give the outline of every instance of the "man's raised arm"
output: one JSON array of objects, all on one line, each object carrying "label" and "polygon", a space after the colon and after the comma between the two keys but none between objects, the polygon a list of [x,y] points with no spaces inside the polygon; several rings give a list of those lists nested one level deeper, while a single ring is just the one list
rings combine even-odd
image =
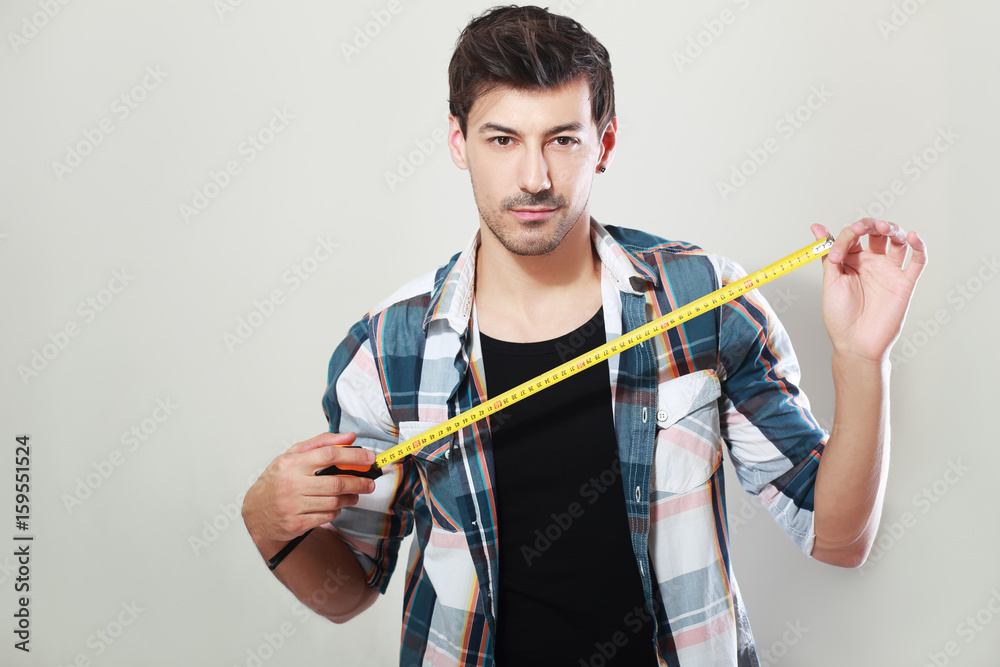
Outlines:
[{"label": "man's raised arm", "polygon": [[[889,350],[899,335],[915,285],[927,261],[926,244],[914,231],[908,234],[891,222],[863,219],[844,229],[824,261],[823,316],[833,347],[832,369],[836,396],[834,423],[818,469],[814,500],[815,544],[811,555],[821,561],[845,567],[859,567],[867,557],[879,525],[889,457]],[[813,233],[820,239],[828,233],[822,225],[813,225]],[[905,264],[908,247],[914,250],[909,262]],[[863,248],[861,238],[868,235],[868,249]]]}]

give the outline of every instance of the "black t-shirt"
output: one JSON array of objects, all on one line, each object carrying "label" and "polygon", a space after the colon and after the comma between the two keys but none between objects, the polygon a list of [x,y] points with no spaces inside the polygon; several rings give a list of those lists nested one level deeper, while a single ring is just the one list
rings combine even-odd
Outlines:
[{"label": "black t-shirt", "polygon": [[[656,664],[652,621],[643,598],[642,585],[631,542],[615,436],[608,365],[606,361],[519,402],[490,417],[495,473],[499,552],[499,588],[496,657],[498,667],[606,665],[637,667]],[[555,340],[531,343],[509,343],[480,334],[488,393],[492,397],[606,342],[602,310],[583,326]]]}]

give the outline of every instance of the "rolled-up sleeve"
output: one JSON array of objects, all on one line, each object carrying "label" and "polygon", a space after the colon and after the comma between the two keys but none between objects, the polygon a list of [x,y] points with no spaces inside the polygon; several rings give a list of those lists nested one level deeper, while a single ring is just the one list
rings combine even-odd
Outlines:
[{"label": "rolled-up sleeve", "polygon": [[[720,405],[720,426],[741,484],[750,493],[756,495],[796,546],[809,556],[815,539],[813,516],[813,493],[820,460],[828,436],[811,413],[808,399],[799,387],[800,370],[790,339],[773,310],[756,289],[722,307],[720,315],[720,375],[723,379],[723,394]],[[723,286],[747,275],[737,264],[721,259],[720,271]]]},{"label": "rolled-up sleeve", "polygon": [[[397,561],[400,544],[413,527],[412,496],[415,474],[407,458],[399,463],[384,468],[373,493],[361,495],[357,506],[343,509],[336,519],[323,526],[340,537],[354,553],[366,575],[366,584],[384,593]],[[390,416],[369,338],[366,318],[354,325],[345,339],[333,353],[329,366],[327,387],[322,402],[331,433],[355,432],[357,438],[355,444],[379,453],[398,443],[398,432]]]}]

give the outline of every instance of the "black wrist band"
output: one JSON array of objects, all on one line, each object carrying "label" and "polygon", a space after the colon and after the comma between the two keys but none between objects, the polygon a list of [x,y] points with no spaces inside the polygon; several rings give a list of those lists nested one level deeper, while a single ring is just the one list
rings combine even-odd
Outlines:
[{"label": "black wrist band", "polygon": [[268,568],[273,571],[291,552],[312,530],[312,528],[301,535],[293,539],[287,544],[274,556],[268,560]]}]

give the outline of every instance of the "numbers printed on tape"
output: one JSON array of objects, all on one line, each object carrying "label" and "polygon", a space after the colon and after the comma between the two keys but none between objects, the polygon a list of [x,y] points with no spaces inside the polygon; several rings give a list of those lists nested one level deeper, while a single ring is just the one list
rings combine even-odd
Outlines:
[{"label": "numbers printed on tape", "polygon": [[737,284],[731,284],[666,314],[591,351],[583,354],[504,393],[464,412],[377,455],[373,467],[381,468],[456,431],[461,429],[623,351],[648,340],[690,319],[721,306],[764,284],[826,255],[835,241],[829,235],[825,240],[812,243],[798,251],[748,276]]}]

